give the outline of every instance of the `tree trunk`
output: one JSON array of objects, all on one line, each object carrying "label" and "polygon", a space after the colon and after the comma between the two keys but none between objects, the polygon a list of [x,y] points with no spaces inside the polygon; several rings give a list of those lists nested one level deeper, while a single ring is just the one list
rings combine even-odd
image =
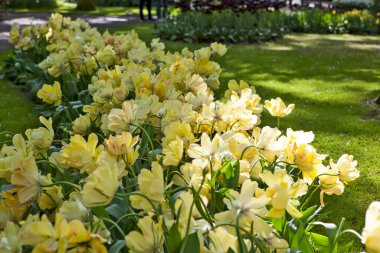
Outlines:
[{"label": "tree trunk", "polygon": [[95,0],[78,0],[77,6],[76,9],[78,10],[82,10],[89,11],[96,10],[96,7]]}]

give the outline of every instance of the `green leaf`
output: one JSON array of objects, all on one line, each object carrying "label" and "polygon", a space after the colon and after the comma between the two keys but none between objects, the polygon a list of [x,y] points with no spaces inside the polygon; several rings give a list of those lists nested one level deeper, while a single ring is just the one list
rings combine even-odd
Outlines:
[{"label": "green leaf", "polygon": [[96,216],[99,218],[105,218],[110,219],[110,218],[105,208],[103,207],[95,207],[91,209],[92,211],[95,215]]},{"label": "green leaf", "polygon": [[223,175],[223,182],[226,187],[230,189],[236,189],[238,185],[240,174],[240,162],[237,160],[229,164],[229,166],[225,167],[221,171]]},{"label": "green leaf", "polygon": [[296,249],[300,250],[304,253],[313,253],[315,252],[312,247],[309,241],[309,236],[306,232],[303,223],[297,220],[293,220],[288,223],[289,242],[292,249]]},{"label": "green leaf", "polygon": [[109,250],[108,252],[111,253],[119,253],[126,245],[124,240],[119,240],[115,242]]},{"label": "green leaf", "polygon": [[186,237],[185,238],[181,248],[180,253],[200,253],[200,244],[199,239],[197,233],[192,233],[194,234],[191,234]]},{"label": "green leaf", "polygon": [[322,252],[330,252],[329,241],[328,237],[317,233],[310,233],[310,237],[312,241],[313,245],[315,249],[316,250]]},{"label": "green leaf", "polygon": [[181,249],[182,240],[179,232],[176,225],[172,225],[168,235],[167,242],[168,252],[171,253],[175,253],[180,251]]},{"label": "green leaf", "polygon": [[332,242],[334,241],[338,231],[338,229],[336,225],[332,223],[316,222],[311,223],[314,225],[320,225],[324,227],[327,231],[327,235],[330,242]]},{"label": "green leaf", "polygon": [[112,205],[106,208],[107,213],[117,219],[124,215],[125,213],[125,209],[121,208],[120,206],[116,204],[112,204]]}]

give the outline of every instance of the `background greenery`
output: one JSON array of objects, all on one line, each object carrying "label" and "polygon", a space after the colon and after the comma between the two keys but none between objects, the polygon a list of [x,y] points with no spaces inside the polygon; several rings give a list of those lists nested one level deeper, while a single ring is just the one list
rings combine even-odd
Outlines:
[{"label": "background greenery", "polygon": [[[258,45],[230,45],[228,53],[218,61],[223,69],[221,93],[230,79],[242,79],[254,86],[264,100],[280,96],[287,103],[296,103],[296,108],[290,116],[281,121],[282,129],[291,126],[296,130],[300,129],[314,131],[316,135],[315,145],[321,153],[328,154],[336,160],[340,154],[348,153],[353,154],[358,161],[362,176],[347,187],[343,197],[326,197],[326,210],[331,212],[329,221],[339,224],[341,217],[347,217],[347,226],[361,232],[364,225],[365,210],[374,199],[380,199],[380,119],[372,113],[374,109],[364,103],[365,99],[374,98],[380,94],[379,82],[380,78],[380,36],[330,35],[288,35],[274,43],[265,43]],[[36,125],[32,103],[8,83],[2,82],[0,86],[1,93],[0,106],[1,130],[19,132]],[[129,26],[124,28],[110,29],[111,33],[135,29],[145,41],[149,42],[152,38],[153,26],[145,25]],[[193,49],[201,47],[206,44],[166,42],[167,49],[173,51],[188,47]],[[276,122],[267,120],[271,118],[263,116],[264,124],[276,126]],[[360,250],[360,244],[356,238],[356,248]]]},{"label": "background greenery", "polygon": [[290,32],[344,34],[342,33],[357,34],[376,34],[380,33],[380,14],[374,14],[367,10],[355,10],[339,13],[334,10],[304,9],[290,11],[285,10],[273,11],[260,10],[253,13],[249,12],[245,12],[237,14],[231,11],[215,11],[211,13],[207,13],[195,11],[186,12],[182,13],[177,16],[167,20],[162,24],[157,25],[155,31],[157,35],[163,38],[175,41],[196,42],[211,42],[215,41],[237,43],[248,43],[272,40]]}]

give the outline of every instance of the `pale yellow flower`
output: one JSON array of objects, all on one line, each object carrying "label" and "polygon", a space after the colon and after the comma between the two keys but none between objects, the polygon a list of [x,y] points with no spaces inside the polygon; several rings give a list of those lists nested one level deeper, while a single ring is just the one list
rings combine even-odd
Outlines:
[{"label": "pale yellow flower", "polygon": [[255,138],[255,146],[258,150],[262,157],[269,161],[270,162],[274,162],[276,158],[278,158],[283,150],[285,146],[285,137],[281,138],[281,131],[276,128],[273,128],[266,126],[261,129],[259,128],[255,128],[253,134]]},{"label": "pale yellow flower", "polygon": [[287,107],[281,99],[279,97],[275,99],[271,99],[270,101],[266,100],[265,102],[265,106],[266,108],[272,116],[277,117],[284,117],[290,114],[294,108],[296,106],[293,104],[289,104]]},{"label": "pale yellow flower", "polygon": [[346,184],[357,179],[360,175],[360,171],[356,169],[357,164],[357,160],[353,160],[353,156],[352,155],[344,154],[338,160],[336,164],[330,162],[331,167],[336,167],[336,169],[339,173],[339,177],[342,182]]},{"label": "pale yellow flower", "polygon": [[302,172],[303,178],[308,184],[311,184],[318,174],[318,169],[322,163],[326,156],[324,155],[318,154],[316,150],[312,145],[303,143],[298,145],[294,141],[292,144],[288,145],[288,147],[284,150],[288,160],[291,164],[295,164]]},{"label": "pale yellow flower", "polygon": [[133,231],[128,234],[125,238],[126,245],[129,249],[129,252],[134,253],[157,253],[164,252],[162,247],[164,243],[163,227],[163,221],[162,217],[159,218],[159,222],[157,223],[154,222],[150,216],[144,216],[146,217],[140,218],[137,225],[141,232]]},{"label": "pale yellow flower", "polygon": [[243,134],[239,132],[233,135],[228,141],[229,147],[229,151],[238,159],[246,159],[251,161],[258,156],[258,151],[256,147],[254,145],[252,140],[251,140]]},{"label": "pale yellow flower", "polygon": [[[260,197],[255,197],[255,192],[258,187],[257,183],[250,180],[246,180],[242,185],[240,193],[231,189],[228,192],[227,198],[224,198],[223,200],[229,210],[219,213],[215,214],[215,219],[217,220],[217,224],[221,224],[225,223],[232,224],[236,224],[238,217],[239,219],[239,225],[245,228],[249,228],[251,225],[251,223],[255,221],[257,215],[265,217],[267,211],[266,206],[271,199],[262,194]],[[262,230],[259,228],[255,227],[256,224],[254,223],[254,230]]]},{"label": "pale yellow flower", "polygon": [[88,114],[84,115],[81,115],[72,122],[72,127],[75,134],[86,135],[90,132],[91,122],[90,115]]},{"label": "pale yellow flower", "polygon": [[218,227],[214,230],[211,230],[209,233],[210,243],[209,248],[211,252],[216,253],[224,253],[229,251],[227,250],[231,250],[234,252],[238,252],[238,240],[237,236],[233,235],[226,230],[226,229],[222,227]]},{"label": "pale yellow flower", "polygon": [[45,102],[49,104],[52,104],[56,106],[60,105],[61,103],[62,94],[61,90],[61,86],[59,82],[55,81],[53,85],[44,84],[41,89],[37,92],[37,97],[41,99]]},{"label": "pale yellow flower", "polygon": [[189,123],[182,123],[177,121],[170,124],[165,128],[164,132],[165,136],[162,140],[162,145],[165,146],[169,144],[171,142],[175,140],[176,140],[178,136],[183,141],[185,149],[186,148],[188,148],[190,144],[194,143],[195,142],[195,138],[192,132],[192,131],[191,127]]},{"label": "pale yellow flower", "polygon": [[178,136],[177,139],[170,142],[168,145],[164,146],[162,152],[164,156],[163,164],[167,166],[171,165],[173,166],[177,166],[180,162],[182,160],[183,154],[183,141]]},{"label": "pale yellow flower", "polygon": [[379,245],[380,237],[380,203],[379,201],[375,201],[373,202],[372,202],[367,210],[365,218],[365,226],[362,233],[362,242],[366,247],[366,249],[367,253],[376,253],[380,252],[380,243]]},{"label": "pale yellow flower", "polygon": [[104,141],[107,151],[114,155],[123,155],[127,153],[131,148],[132,150],[139,140],[139,136],[136,136],[132,137],[131,133],[123,131],[120,135],[113,136],[111,135],[110,134],[109,138]]},{"label": "pale yellow flower", "polygon": [[110,203],[116,193],[120,183],[118,178],[119,174],[119,167],[115,164],[107,167],[107,163],[103,163],[103,164],[95,169],[88,177],[81,193],[83,200],[84,206],[89,207],[104,206]]},{"label": "pale yellow flower", "polygon": [[198,191],[200,188],[200,194],[204,196],[209,196],[210,186],[207,182],[207,180],[211,180],[211,173],[205,173],[206,168],[207,170],[208,163],[207,161],[203,161],[195,159],[191,163],[187,163],[181,166],[180,169],[182,176],[174,175],[173,180],[173,184],[180,186],[187,186],[190,188],[194,188],[195,191]]},{"label": "pale yellow flower", "polygon": [[249,86],[249,84],[242,80],[241,79],[239,83],[235,80],[230,80],[227,85],[228,87],[229,88],[225,91],[224,96],[226,98],[230,98],[233,92],[241,93],[241,91],[248,88],[252,90],[253,93],[257,92],[253,86]]},{"label": "pale yellow flower", "polygon": [[130,125],[134,119],[134,114],[132,105],[129,101],[125,101],[122,105],[122,109],[115,108],[111,110],[111,111],[108,115],[108,129],[111,131],[119,133],[123,131],[128,130]]},{"label": "pale yellow flower", "polygon": [[9,34],[9,37],[8,42],[11,44],[17,44],[20,38],[20,25],[18,23],[14,23],[12,26],[11,30]]},{"label": "pale yellow flower", "polygon": [[216,134],[212,140],[211,141],[210,136],[205,133],[203,133],[201,137],[201,141],[200,145],[198,144],[191,144],[187,150],[188,154],[191,158],[200,158],[208,160],[215,160],[213,159],[220,161],[225,156],[229,153],[228,150],[228,143],[227,143],[221,138],[219,134]]},{"label": "pale yellow flower", "polygon": [[[52,144],[54,137],[54,132],[52,124],[53,123],[51,118],[47,119],[41,116],[39,118],[40,122],[46,127],[40,127],[36,129],[27,129],[25,133],[26,137],[27,136],[28,140],[33,146],[37,154],[42,151],[46,151],[46,149],[50,148]],[[45,154],[47,152],[44,152],[44,156]]]},{"label": "pale yellow flower", "polygon": [[225,45],[215,42],[213,43],[211,43],[210,47],[212,51],[212,53],[213,53],[219,56],[223,56],[227,51],[227,47]]},{"label": "pale yellow flower", "polygon": [[319,185],[320,183],[322,190],[321,188],[320,197],[321,205],[325,205],[324,202],[323,198],[325,193],[329,195],[341,195],[344,191],[345,187],[343,182],[341,181],[339,177],[339,173],[337,169],[337,167],[332,166],[331,170],[329,168],[322,165],[318,166],[320,167],[318,172],[319,174],[318,179],[319,177]]},{"label": "pale yellow flower", "polygon": [[64,197],[62,191],[62,187],[60,186],[55,185],[55,186],[48,187],[44,187],[43,191],[40,198],[38,200],[38,206],[42,209],[40,210],[52,209],[60,206],[62,202]]},{"label": "pale yellow flower", "polygon": [[79,192],[74,192],[70,194],[70,199],[63,202],[58,212],[62,215],[63,218],[69,221],[74,220],[79,220],[84,221],[89,217],[90,211],[89,209],[88,209],[84,206],[82,198]]},{"label": "pale yellow flower", "polygon": [[308,188],[305,182],[300,179],[294,183],[292,178],[288,175],[285,169],[276,169],[273,173],[267,170],[260,175],[265,184],[269,187],[266,190],[266,196],[271,199],[270,203],[272,206],[271,210],[269,210],[268,216],[278,218],[285,216],[285,210],[294,217],[298,218],[302,217],[302,213],[297,209],[299,202],[296,198],[306,194]]},{"label": "pale yellow flower", "polygon": [[19,200],[21,204],[28,204],[32,202],[37,198],[40,193],[42,181],[42,178],[40,174],[34,157],[30,156],[32,157],[25,158],[19,163],[19,167],[12,171],[11,180],[11,184],[18,189],[17,195]]},{"label": "pale yellow flower", "polygon": [[0,233],[0,252],[3,253],[18,253],[22,252],[22,246],[19,240],[18,236],[20,232],[20,230],[18,226],[14,223],[10,221],[8,221],[6,225],[4,230]]},{"label": "pale yellow flower", "polygon": [[61,152],[61,162],[64,164],[74,168],[79,169],[82,171],[87,171],[91,172],[94,168],[96,162],[100,154],[103,149],[103,146],[98,146],[97,148],[98,139],[96,134],[93,133],[89,135],[87,143],[83,137],[79,135],[75,135],[71,137],[69,144],[64,146]]},{"label": "pale yellow flower", "polygon": [[165,184],[163,174],[163,170],[161,166],[160,166],[158,162],[153,162],[151,170],[146,169],[142,169],[138,177],[139,192],[144,195],[149,199],[150,199],[155,206],[154,207],[150,204],[148,200],[143,197],[138,195],[134,195],[130,196],[131,205],[137,209],[141,209],[147,211],[151,210],[159,204],[164,198]]}]

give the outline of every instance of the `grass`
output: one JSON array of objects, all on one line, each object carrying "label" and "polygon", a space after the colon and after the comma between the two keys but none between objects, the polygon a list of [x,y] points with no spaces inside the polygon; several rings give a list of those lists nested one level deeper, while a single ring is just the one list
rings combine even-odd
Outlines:
[{"label": "grass", "polygon": [[[93,11],[80,11],[76,10],[76,3],[67,2],[63,0],[57,0],[57,7],[52,9],[53,8],[43,8],[21,9],[17,9],[9,8],[8,11],[13,12],[29,13],[32,12],[41,12],[56,13],[54,12],[65,14],[73,13],[76,14],[84,14],[105,15],[116,16],[135,15],[139,15],[139,8],[137,7],[111,6],[113,7],[97,6],[97,9]],[[154,5],[152,8],[152,15],[156,15],[156,9]],[[144,12],[146,16],[148,13],[145,7]]]},{"label": "grass", "polygon": [[[328,222],[339,223],[343,216],[347,219],[346,228],[352,228],[361,232],[364,225],[365,211],[371,202],[380,199],[380,119],[362,119],[366,115],[371,113],[374,109],[362,102],[380,95],[380,36],[324,35],[298,35],[287,35],[284,39],[275,42],[256,45],[231,45],[227,54],[223,57],[216,60],[221,64],[223,71],[221,81],[223,90],[229,79],[244,80],[255,86],[258,93],[264,99],[280,97],[287,103],[295,103],[296,107],[293,113],[287,118],[281,120],[281,129],[290,127],[295,130],[313,131],[316,136],[314,145],[320,153],[327,154],[336,161],[341,155],[346,153],[354,155],[358,162],[361,176],[358,180],[349,184],[342,196],[327,196],[325,211],[330,212]],[[135,29],[145,41],[149,41],[153,38],[151,27],[146,25],[136,25],[123,30]],[[188,47],[192,49],[200,48],[203,44],[190,44],[174,42],[166,42],[166,48],[172,51]],[[276,126],[276,120],[264,113],[262,120],[264,125]],[[358,251],[362,249],[360,242],[356,239],[354,248]],[[346,241],[355,237],[346,237]],[[110,30],[116,32],[121,28]]]},{"label": "grass", "polygon": [[[358,161],[361,172],[361,178],[348,185],[343,195],[338,197],[334,196],[324,198],[327,204],[325,211],[331,212],[327,222],[339,223],[342,217],[347,217],[346,228],[352,228],[361,232],[364,225],[365,212],[371,201],[380,199],[380,118],[366,120],[362,118],[374,110],[362,102],[366,99],[380,95],[380,36],[324,35],[299,35],[287,35],[284,39],[275,42],[256,45],[231,45],[227,54],[218,60],[223,69],[221,81],[223,90],[229,79],[242,79],[255,86],[258,93],[265,99],[280,97],[287,103],[296,103],[296,108],[290,116],[281,121],[282,130],[290,127],[295,130],[313,131],[316,135],[315,145],[321,153],[327,154],[336,161],[344,153],[353,154]],[[0,117],[4,126],[3,130],[11,130],[15,132],[26,127],[36,118],[32,113],[32,105],[6,83],[0,83],[1,93]],[[108,29],[112,32],[135,29],[146,42],[153,38],[151,26],[146,24],[112,29]],[[179,50],[186,46],[192,49],[200,48],[202,44],[192,44],[167,42],[166,46],[170,51]],[[276,126],[277,122],[264,113],[263,118],[263,125]],[[357,238],[354,245],[357,251],[361,250],[360,242]]]},{"label": "grass", "polygon": [[[25,94],[21,93],[20,89],[8,81],[0,80],[0,142],[9,141],[14,134],[24,132],[28,128],[34,127],[38,125],[38,117],[36,112],[34,109],[35,105]],[[7,55],[7,52],[0,54],[0,68],[2,64]]]}]

